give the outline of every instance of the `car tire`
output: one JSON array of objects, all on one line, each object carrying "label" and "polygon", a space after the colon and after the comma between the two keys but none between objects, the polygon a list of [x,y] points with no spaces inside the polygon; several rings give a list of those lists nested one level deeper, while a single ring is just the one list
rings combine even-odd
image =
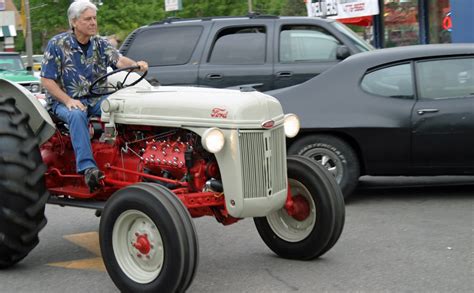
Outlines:
[{"label": "car tire", "polygon": [[358,158],[352,147],[342,140],[336,137],[329,135],[310,135],[296,141],[289,147],[288,152],[289,155],[300,155],[308,157],[316,161],[322,165],[332,173],[341,188],[345,199],[347,199],[356,187],[360,176],[360,167]]},{"label": "car tire", "polygon": [[287,163],[288,169],[288,182],[294,202],[297,198],[308,206],[306,215],[302,218],[289,214],[285,207],[265,217],[254,218],[257,230],[262,239],[271,250],[281,257],[291,259],[308,260],[316,258],[322,255],[332,248],[339,238],[343,229],[345,217],[345,210],[343,197],[339,187],[329,172],[309,158],[300,156],[290,156]]},{"label": "car tire", "polygon": [[111,278],[120,291],[125,292],[184,292],[192,282],[197,267],[199,254],[195,229],[188,211],[170,190],[152,183],[141,183],[128,186],[116,192],[107,202],[101,217],[100,226],[100,246],[105,266]]},{"label": "car tire", "polygon": [[39,242],[38,234],[45,226],[47,222],[44,213],[49,194],[46,189],[44,178],[46,167],[43,163],[37,140],[28,124],[28,115],[22,113],[17,109],[13,98],[0,97],[0,222],[0,268],[7,268],[22,260]]}]

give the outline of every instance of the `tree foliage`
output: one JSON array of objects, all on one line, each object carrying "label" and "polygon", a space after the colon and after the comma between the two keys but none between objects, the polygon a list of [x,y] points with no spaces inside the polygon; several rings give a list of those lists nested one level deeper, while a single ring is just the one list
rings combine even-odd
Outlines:
[{"label": "tree foliage", "polygon": [[[248,2],[244,0],[183,0],[183,10],[174,12],[165,12],[165,0],[142,0],[138,1],[122,0],[102,0],[103,5],[99,6],[98,17],[100,35],[116,35],[122,40],[135,29],[141,26],[170,17],[191,18],[211,16],[231,16],[246,15],[248,11]],[[70,2],[69,0],[30,0],[30,15],[34,48],[34,53],[41,53],[48,40],[55,34],[68,30],[67,12]],[[253,11],[263,14],[284,15],[306,15],[304,0],[253,0]],[[18,51],[24,51],[24,41],[16,41],[16,47]],[[20,9],[20,0],[14,0],[15,5]]]}]

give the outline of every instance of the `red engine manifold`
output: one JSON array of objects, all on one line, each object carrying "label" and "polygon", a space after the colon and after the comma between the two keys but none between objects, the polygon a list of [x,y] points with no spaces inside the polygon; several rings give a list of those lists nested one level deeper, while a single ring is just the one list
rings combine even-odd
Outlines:
[{"label": "red engine manifold", "polygon": [[206,183],[208,177],[216,177],[218,172],[217,164],[214,162],[207,163],[203,158],[194,158],[193,146],[186,142],[178,141],[164,140],[154,141],[146,141],[147,146],[142,156],[142,160],[147,171],[166,178],[176,178],[178,179],[186,177],[191,178],[190,187],[191,191],[201,191]]}]

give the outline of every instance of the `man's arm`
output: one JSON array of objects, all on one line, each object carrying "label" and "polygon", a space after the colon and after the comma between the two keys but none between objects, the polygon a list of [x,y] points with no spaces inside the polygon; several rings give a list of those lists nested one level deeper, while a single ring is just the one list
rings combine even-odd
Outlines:
[{"label": "man's arm", "polygon": [[135,61],[129,58],[121,55],[116,65],[119,68],[129,67],[134,66],[138,66],[140,67],[139,71],[144,72],[148,70],[148,66],[147,62],[143,61]]},{"label": "man's arm", "polygon": [[75,109],[79,109],[83,111],[84,111],[88,108],[86,106],[82,104],[79,100],[74,99],[68,96],[58,85],[54,80],[43,77],[41,79],[42,86],[46,88],[50,95],[54,97],[57,100],[62,103],[70,110]]}]

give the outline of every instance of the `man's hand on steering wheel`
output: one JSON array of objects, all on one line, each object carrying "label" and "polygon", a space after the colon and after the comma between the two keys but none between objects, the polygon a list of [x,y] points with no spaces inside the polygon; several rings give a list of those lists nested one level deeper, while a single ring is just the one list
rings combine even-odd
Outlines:
[{"label": "man's hand on steering wheel", "polygon": [[135,65],[139,67],[138,71],[142,72],[146,72],[148,69],[148,63],[145,61],[137,61]]}]

